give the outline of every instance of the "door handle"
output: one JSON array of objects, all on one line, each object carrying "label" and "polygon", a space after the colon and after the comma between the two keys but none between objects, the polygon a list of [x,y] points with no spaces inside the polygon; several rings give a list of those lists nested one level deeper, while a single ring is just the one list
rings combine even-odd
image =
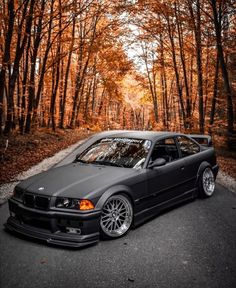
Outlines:
[{"label": "door handle", "polygon": [[181,168],[182,172],[185,168],[183,165]]}]

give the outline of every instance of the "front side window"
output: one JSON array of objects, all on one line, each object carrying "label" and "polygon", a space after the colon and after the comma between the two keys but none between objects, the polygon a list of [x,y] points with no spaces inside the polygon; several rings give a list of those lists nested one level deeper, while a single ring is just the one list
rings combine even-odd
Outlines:
[{"label": "front side window", "polygon": [[196,154],[197,153],[200,151],[200,148],[195,142],[188,138],[183,136],[179,136],[178,139],[180,149],[182,156],[183,157],[184,157]]},{"label": "front side window", "polygon": [[179,157],[178,149],[177,148],[174,138],[167,138],[165,139],[160,140],[155,144],[151,157],[151,161],[153,161],[157,159],[158,158],[163,158],[167,161],[165,162],[171,162],[178,159]]},{"label": "front side window", "polygon": [[122,138],[104,138],[99,140],[92,145],[79,155],[77,156],[76,161],[80,162],[98,164],[129,168],[141,168],[145,161],[149,150],[151,146],[151,141],[147,140],[138,139]]}]

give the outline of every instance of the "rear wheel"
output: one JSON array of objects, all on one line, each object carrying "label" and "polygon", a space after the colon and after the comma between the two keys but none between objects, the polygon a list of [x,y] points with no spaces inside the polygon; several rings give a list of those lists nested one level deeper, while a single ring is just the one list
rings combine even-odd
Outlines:
[{"label": "rear wheel", "polygon": [[201,197],[210,197],[213,195],[215,188],[215,180],[214,175],[211,168],[210,167],[206,167],[208,168],[205,168],[201,176],[201,178],[199,184],[199,193]]},{"label": "rear wheel", "polygon": [[129,231],[130,228],[132,223],[133,217],[133,209],[132,205],[130,201],[126,196],[120,194],[116,194],[118,195],[111,196],[105,203],[103,207],[100,223],[101,231],[102,236],[106,238],[117,238],[122,236]]}]

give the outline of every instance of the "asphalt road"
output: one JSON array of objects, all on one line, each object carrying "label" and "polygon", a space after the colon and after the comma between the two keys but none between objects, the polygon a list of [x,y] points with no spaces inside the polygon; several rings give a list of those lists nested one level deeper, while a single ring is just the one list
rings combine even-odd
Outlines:
[{"label": "asphalt road", "polygon": [[182,288],[186,287],[229,288],[236,288],[236,195],[217,184],[216,192],[211,199],[193,201],[166,212],[132,231],[123,238],[114,241],[101,241],[97,245],[77,250],[68,249],[49,246],[40,242],[34,242],[23,238],[19,238],[5,232],[2,226],[8,215],[7,204],[3,205],[0,210],[0,288],[9,287],[13,288],[62,287],[74,288],[99,287],[177,287]]}]

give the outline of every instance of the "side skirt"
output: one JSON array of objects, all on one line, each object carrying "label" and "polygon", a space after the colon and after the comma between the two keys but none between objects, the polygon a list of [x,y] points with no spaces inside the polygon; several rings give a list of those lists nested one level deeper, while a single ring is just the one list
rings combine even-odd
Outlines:
[{"label": "side skirt", "polygon": [[192,200],[196,198],[196,188],[193,189],[182,194],[181,195],[164,202],[158,204],[152,207],[146,209],[139,212],[134,215],[133,226],[135,227],[141,224],[147,220],[161,213],[162,211],[167,209],[175,205],[179,204],[188,200]]}]

